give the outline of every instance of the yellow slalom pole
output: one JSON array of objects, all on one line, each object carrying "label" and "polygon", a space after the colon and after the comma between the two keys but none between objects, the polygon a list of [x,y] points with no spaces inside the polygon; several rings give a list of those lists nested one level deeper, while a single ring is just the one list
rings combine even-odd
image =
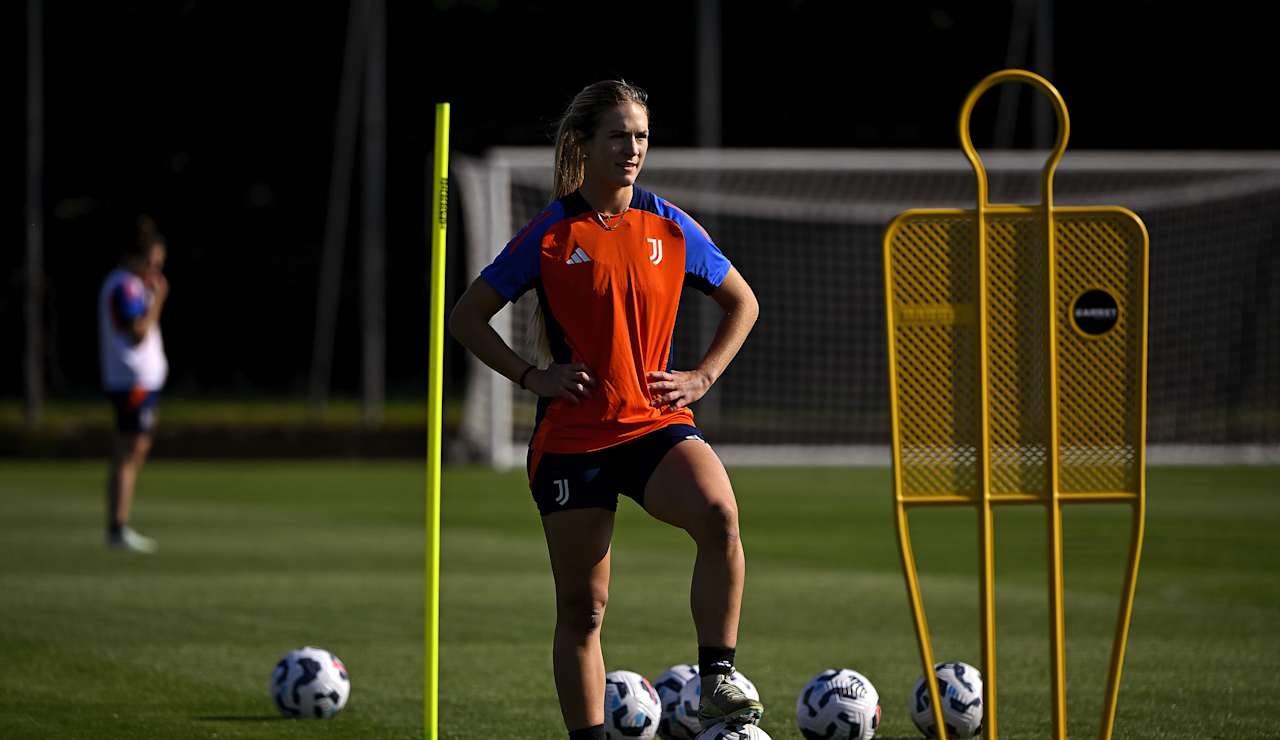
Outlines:
[{"label": "yellow slalom pole", "polygon": [[434,157],[432,215],[432,244],[429,333],[426,539],[424,638],[424,735],[427,740],[436,740],[438,735],[439,659],[440,509],[441,487],[442,409],[444,305],[448,196],[448,154],[450,107],[447,102],[436,105],[436,131]]}]

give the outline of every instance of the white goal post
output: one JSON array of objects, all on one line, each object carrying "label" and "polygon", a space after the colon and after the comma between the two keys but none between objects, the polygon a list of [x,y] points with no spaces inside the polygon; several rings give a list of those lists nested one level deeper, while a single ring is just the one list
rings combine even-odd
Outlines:
[{"label": "white goal post", "polygon": [[[975,186],[971,166],[959,150],[653,150],[639,182],[696,217],[757,292],[762,317],[741,353],[710,393],[693,408],[699,424],[729,465],[802,465],[888,464],[888,403],[881,239],[888,221],[907,208],[973,206]],[[1137,212],[1149,228],[1151,244],[1148,459],[1152,463],[1280,462],[1280,152],[1113,152],[1068,150],[1055,176],[1055,205],[1120,205]],[[455,157],[454,176],[463,216],[468,281],[550,200],[551,148],[498,148],[482,159]],[[534,417],[534,397],[471,358],[459,445],[466,455],[498,468],[522,464]],[[1036,203],[1045,152],[996,151],[982,153],[990,175],[992,202]],[[682,299],[674,346],[676,368],[692,366],[707,347],[719,317],[715,304],[692,290]],[[493,326],[518,352],[529,354],[528,321],[534,299],[532,292],[494,317]]]}]

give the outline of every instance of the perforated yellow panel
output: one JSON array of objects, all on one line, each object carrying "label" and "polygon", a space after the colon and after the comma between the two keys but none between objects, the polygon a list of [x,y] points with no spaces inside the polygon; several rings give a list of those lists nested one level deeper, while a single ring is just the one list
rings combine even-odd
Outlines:
[{"label": "perforated yellow panel", "polygon": [[894,237],[894,257],[890,265],[893,296],[893,323],[896,335],[900,448],[895,451],[901,463],[902,486],[905,497],[944,494],[975,496],[981,495],[978,359],[976,232],[962,220],[948,215],[933,216],[926,212],[901,224]]},{"label": "perforated yellow panel", "polygon": [[[1057,354],[1059,379],[1060,490],[1066,492],[1137,492],[1139,484],[1143,299],[1145,237],[1139,222],[1129,211],[1107,208],[1055,209],[1057,288],[1057,352],[1050,352],[1048,333],[1048,277],[1043,210],[1000,205],[987,211],[988,385],[992,493],[1048,497],[1051,438],[1048,361]],[[921,211],[904,213],[889,230],[887,254],[899,433],[897,454],[904,498],[944,495],[981,496],[980,348],[977,321],[979,299],[975,211]],[[1077,329],[1071,314],[1075,301],[1088,290],[1103,290],[1117,299],[1118,321],[1108,332],[1094,337]]]},{"label": "perforated yellow panel", "polygon": [[[991,493],[1047,495],[1049,446],[1047,296],[1045,230],[1042,214],[991,212],[987,222],[988,321]],[[966,220],[976,230],[976,216],[970,214]]]},{"label": "perforated yellow panel", "polygon": [[[1143,444],[1141,371],[1144,365],[1145,279],[1145,232],[1134,214],[1120,209],[1059,209],[1055,209],[1059,326],[1058,348],[1059,380],[1060,489],[1064,492],[1140,492],[1140,452]],[[1100,289],[1118,299],[1116,326],[1098,337],[1078,330],[1071,314],[1074,302],[1087,291]]]}]

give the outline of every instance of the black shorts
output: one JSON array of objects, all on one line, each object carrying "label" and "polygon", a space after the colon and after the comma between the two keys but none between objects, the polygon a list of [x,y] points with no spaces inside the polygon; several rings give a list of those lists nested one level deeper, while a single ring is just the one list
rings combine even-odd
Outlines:
[{"label": "black shorts", "polygon": [[131,390],[121,391],[107,391],[106,394],[115,411],[116,430],[125,434],[150,434],[155,426],[155,412],[159,397],[159,392],[136,388]]},{"label": "black shorts", "polygon": [[616,512],[619,493],[630,497],[643,507],[644,489],[653,472],[667,452],[677,444],[691,438],[705,444],[702,433],[693,425],[675,424],[654,431],[622,444],[589,453],[543,453],[536,462],[531,450],[526,464],[530,474],[530,489],[540,514],[545,515],[564,510],[582,508],[602,508]]}]

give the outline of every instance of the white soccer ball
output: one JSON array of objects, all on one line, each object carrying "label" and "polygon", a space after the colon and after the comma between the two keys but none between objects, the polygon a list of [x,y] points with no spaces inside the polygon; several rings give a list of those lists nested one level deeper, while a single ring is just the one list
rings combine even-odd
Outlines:
[{"label": "white soccer ball", "polygon": [[[981,673],[971,665],[961,662],[945,662],[934,665],[947,734],[952,738],[965,738],[976,737],[981,733],[984,712],[982,703],[983,685]],[[911,696],[911,711],[913,720],[920,731],[927,737],[937,736],[928,686],[923,675],[917,680]]]},{"label": "white soccer ball", "polygon": [[343,662],[328,651],[313,647],[304,647],[290,652],[281,659],[273,671],[270,683],[270,691],[274,701],[282,715],[288,718],[308,718],[325,719],[333,717],[345,707],[350,693],[350,680]]},{"label": "white soccer ball", "polygon": [[864,675],[849,669],[829,669],[817,675],[806,686],[797,699],[797,725],[807,740],[869,740],[874,737],[879,724],[881,711],[878,692]]},{"label": "white soccer ball", "polygon": [[655,680],[653,685],[658,695],[662,708],[662,714],[658,729],[658,736],[664,740],[694,740],[696,734],[690,732],[676,717],[681,691],[688,682],[698,680],[700,670],[696,664],[678,664],[672,666]]},{"label": "white soccer ball", "polygon": [[607,673],[605,679],[605,690],[604,707],[606,736],[612,740],[623,738],[637,738],[641,740],[652,740],[656,735],[662,711],[658,694],[646,678],[631,671],[620,670]]},{"label": "white soccer ball", "polygon": [[707,729],[697,736],[696,740],[772,740],[770,735],[755,724],[735,724],[717,723]]},{"label": "white soccer ball", "polygon": [[[679,724],[683,726],[691,737],[700,738],[702,730],[698,716],[701,694],[701,680],[689,680],[681,690],[680,696],[674,715]],[[760,697],[759,693],[754,684],[742,674],[736,670],[728,676],[728,680],[737,686],[750,698],[758,701]]]}]

